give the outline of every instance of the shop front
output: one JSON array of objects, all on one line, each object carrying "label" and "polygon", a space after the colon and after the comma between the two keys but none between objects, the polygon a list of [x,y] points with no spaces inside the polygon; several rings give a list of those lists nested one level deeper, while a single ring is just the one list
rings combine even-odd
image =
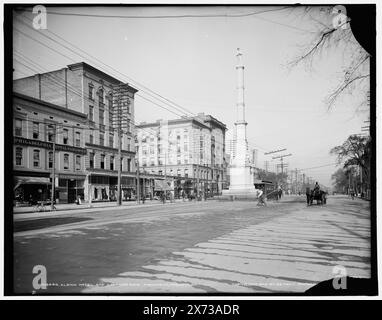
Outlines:
[{"label": "shop front", "polygon": [[[92,174],[88,176],[87,181],[86,192],[87,192],[85,200],[88,201],[89,197],[91,198],[91,201],[117,201],[118,191],[118,177],[113,175],[113,176],[97,174],[92,173]],[[135,177],[123,176],[121,177],[122,199],[124,201],[135,200]]]},{"label": "shop front", "polygon": [[[121,178],[122,200],[122,201],[126,201],[135,200],[135,177],[122,176]],[[115,201],[117,200],[118,190],[118,177],[114,176],[110,176],[109,179],[109,193],[110,201]]]},{"label": "shop front", "polygon": [[44,201],[50,198],[50,194],[49,192],[51,183],[49,176],[14,176],[14,200],[17,205],[26,204],[37,201]]},{"label": "shop front", "polygon": [[85,175],[74,175],[58,174],[58,184],[56,187],[56,203],[74,203],[78,199],[84,200],[84,189]]}]

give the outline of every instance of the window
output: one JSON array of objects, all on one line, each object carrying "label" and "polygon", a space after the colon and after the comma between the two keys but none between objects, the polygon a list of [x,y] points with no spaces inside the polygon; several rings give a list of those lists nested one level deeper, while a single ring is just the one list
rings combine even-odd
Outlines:
[{"label": "window", "polygon": [[37,122],[33,122],[33,139],[38,139],[39,137],[39,123]]},{"label": "window", "polygon": [[110,158],[110,170],[114,170],[114,162],[115,158],[116,157],[112,156]]},{"label": "window", "polygon": [[188,145],[186,142],[184,145],[184,152],[188,152]]},{"label": "window", "polygon": [[15,135],[18,136],[22,136],[22,120],[20,119],[15,119]]},{"label": "window", "polygon": [[122,172],[123,169],[123,157],[121,157],[120,160],[120,168]]},{"label": "window", "polygon": [[105,155],[101,155],[101,160],[100,167],[101,169],[105,169]]},{"label": "window", "polygon": [[49,142],[53,142],[54,140],[54,130],[53,125],[48,125],[47,130],[47,139]]},{"label": "window", "polygon": [[80,147],[81,143],[80,136],[80,132],[76,132],[75,135],[75,145],[78,147]]},{"label": "window", "polygon": [[89,140],[90,144],[94,144],[94,134],[92,129],[89,134]]},{"label": "window", "polygon": [[39,167],[40,165],[40,150],[35,150],[37,149],[33,150],[33,166],[35,167]]},{"label": "window", "polygon": [[69,169],[69,154],[64,154],[64,168],[65,170]]},{"label": "window", "polygon": [[21,166],[22,165],[23,157],[23,149],[20,147],[16,147],[15,154],[15,161],[17,166]]},{"label": "window", "polygon": [[93,84],[89,84],[89,99],[93,100],[94,98],[93,94],[94,92],[94,88]]},{"label": "window", "polygon": [[109,146],[112,147],[114,146],[114,134],[110,132],[109,135]]},{"label": "window", "polygon": [[53,168],[53,152],[49,152],[48,155],[48,167],[49,169]]},{"label": "window", "polygon": [[75,164],[76,171],[77,170],[81,170],[81,157],[80,155],[76,155]]},{"label": "window", "polygon": [[131,132],[130,129],[130,121],[131,120],[127,119],[126,128],[127,126],[127,132],[130,133]]},{"label": "window", "polygon": [[104,133],[100,133],[99,138],[101,147],[102,146],[104,146]]},{"label": "window", "polygon": [[131,172],[131,159],[128,159],[127,162],[127,166],[128,168],[127,167],[128,172]]},{"label": "window", "polygon": [[103,125],[104,125],[104,110],[100,109],[99,112],[99,123]]},{"label": "window", "polygon": [[63,129],[63,144],[66,144],[64,145],[68,144],[68,129]]},{"label": "window", "polygon": [[90,121],[94,121],[94,107],[91,105],[89,105],[89,112],[88,117]]},{"label": "window", "polygon": [[104,103],[104,93],[103,89],[99,89],[98,95],[99,97],[99,106],[102,107],[103,107]]},{"label": "window", "polygon": [[127,140],[127,151],[131,151],[130,147],[131,148],[130,146],[131,144],[131,140],[129,137]]},{"label": "window", "polygon": [[109,105],[109,125],[110,129],[113,128],[113,113]]},{"label": "window", "polygon": [[94,168],[94,153],[89,153],[89,166],[90,168]]}]

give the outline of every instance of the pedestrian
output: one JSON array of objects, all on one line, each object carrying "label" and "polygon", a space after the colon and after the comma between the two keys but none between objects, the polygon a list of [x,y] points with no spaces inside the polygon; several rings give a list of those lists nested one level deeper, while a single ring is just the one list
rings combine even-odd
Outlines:
[{"label": "pedestrian", "polygon": [[265,198],[262,190],[260,189],[256,189],[257,191],[258,202],[257,205],[261,205],[266,206]]}]

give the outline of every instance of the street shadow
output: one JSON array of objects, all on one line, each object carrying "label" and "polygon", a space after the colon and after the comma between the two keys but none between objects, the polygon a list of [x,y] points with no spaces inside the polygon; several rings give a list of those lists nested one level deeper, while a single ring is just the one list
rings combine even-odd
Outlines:
[{"label": "street shadow", "polygon": [[93,220],[92,218],[80,217],[57,217],[55,218],[45,218],[29,220],[17,221],[14,222],[14,232],[30,231],[33,230],[41,229],[50,227],[55,226],[68,224],[80,222],[88,220]]}]

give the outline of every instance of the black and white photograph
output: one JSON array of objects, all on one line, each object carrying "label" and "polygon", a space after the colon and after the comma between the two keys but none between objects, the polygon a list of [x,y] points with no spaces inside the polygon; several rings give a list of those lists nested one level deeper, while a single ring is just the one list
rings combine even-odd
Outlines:
[{"label": "black and white photograph", "polygon": [[[121,295],[132,296],[378,296],[376,224],[376,4],[201,4],[17,4],[4,4],[5,74],[4,81],[4,176],[5,294],[15,296],[105,296]],[[235,315],[235,306],[230,306],[229,313]],[[155,309],[147,309],[148,314],[155,315]],[[177,310],[169,309],[172,318]]]}]

